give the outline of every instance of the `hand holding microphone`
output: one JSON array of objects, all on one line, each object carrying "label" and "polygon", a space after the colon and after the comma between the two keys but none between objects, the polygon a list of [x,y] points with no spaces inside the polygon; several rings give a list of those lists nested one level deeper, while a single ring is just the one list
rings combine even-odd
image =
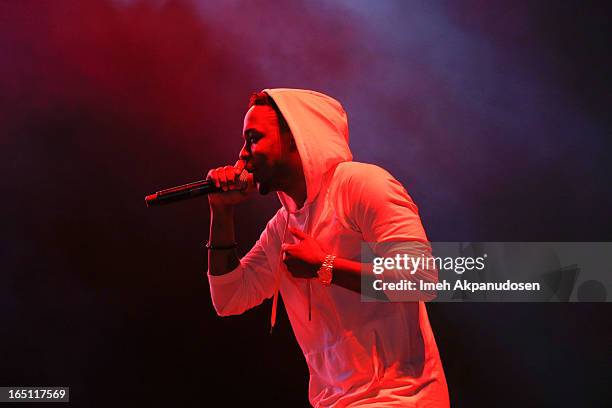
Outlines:
[{"label": "hand holding microphone", "polygon": [[209,195],[209,202],[211,206],[231,206],[245,200],[249,193],[254,190],[254,186],[253,175],[244,170],[245,162],[239,159],[234,166],[226,166],[217,168],[209,171],[206,180],[201,180],[191,183],[159,191],[145,197],[145,202],[148,207],[171,203],[203,195]]},{"label": "hand holding microphone", "polygon": [[254,189],[253,175],[244,170],[245,162],[239,159],[234,166],[225,166],[210,170],[207,175],[207,179],[213,182],[215,187],[221,191],[208,195],[210,207],[214,207],[233,206],[245,200]]}]

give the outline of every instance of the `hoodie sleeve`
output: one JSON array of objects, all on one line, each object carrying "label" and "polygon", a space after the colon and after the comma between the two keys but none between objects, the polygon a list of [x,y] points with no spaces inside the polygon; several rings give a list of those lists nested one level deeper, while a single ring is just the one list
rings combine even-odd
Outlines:
[{"label": "hoodie sleeve", "polygon": [[[402,185],[390,174],[385,170],[377,166],[359,163],[343,176],[344,185],[342,197],[346,221],[349,227],[361,233],[364,241],[368,243],[376,257],[393,257],[397,254],[405,254],[415,258],[428,257],[431,253],[431,248],[419,216],[417,207]],[[437,281],[437,270],[418,267],[412,275],[404,270],[386,271],[383,280],[398,281],[402,279],[416,280],[420,279],[431,282]],[[422,301],[430,298],[430,294],[420,293]],[[391,293],[392,298],[396,298],[396,293]]]},{"label": "hoodie sleeve", "polygon": [[351,167],[341,172],[343,188],[341,196],[343,201],[342,206],[347,222],[351,228],[362,233],[364,241],[374,244],[391,241],[417,241],[427,243],[427,238],[419,216],[417,207],[402,185],[387,171],[374,165],[353,162]]},{"label": "hoodie sleeve", "polygon": [[247,254],[241,258],[239,266],[229,273],[217,276],[208,273],[212,302],[218,315],[222,316],[237,315],[262,303],[264,299],[269,298],[273,295],[275,279],[268,255],[269,251],[280,251],[280,241],[276,226],[279,220],[279,211],[268,223],[259,239]]}]

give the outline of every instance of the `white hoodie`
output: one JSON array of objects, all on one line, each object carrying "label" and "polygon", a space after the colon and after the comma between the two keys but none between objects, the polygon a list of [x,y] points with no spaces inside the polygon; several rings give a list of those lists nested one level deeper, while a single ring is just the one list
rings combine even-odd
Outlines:
[{"label": "white hoodie", "polygon": [[[383,169],[375,165],[353,162],[348,145],[348,125],[346,113],[338,101],[318,92],[294,89],[266,89],[281,111],[293,134],[303,165],[307,188],[307,200],[299,210],[290,197],[282,192],[278,193],[282,206],[268,224],[253,248],[243,257],[235,270],[220,276],[208,275],[214,307],[220,316],[240,314],[274,295],[277,287],[283,298],[295,335],[304,354],[310,371],[309,400],[314,407],[445,407],[449,405],[447,387],[438,351],[431,329],[424,304],[420,302],[362,302],[359,294],[334,284],[326,288],[317,281],[294,278],[286,269],[280,258],[282,243],[294,243],[298,240],[286,231],[290,225],[314,237],[326,252],[360,262],[362,242],[377,243],[393,241],[428,242],[416,206],[401,184]],[[309,322],[309,308],[312,314]]]}]

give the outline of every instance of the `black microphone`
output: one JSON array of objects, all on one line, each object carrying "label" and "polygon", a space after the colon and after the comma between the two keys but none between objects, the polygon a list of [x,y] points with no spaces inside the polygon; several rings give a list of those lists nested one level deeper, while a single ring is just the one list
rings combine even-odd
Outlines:
[{"label": "black microphone", "polygon": [[[223,192],[221,188],[216,187],[212,180],[201,180],[191,183],[162,190],[146,196],[145,199],[146,206],[149,207],[168,204],[208,194]],[[243,191],[247,189],[252,175],[245,170],[243,170],[237,183],[238,189],[233,191]]]}]

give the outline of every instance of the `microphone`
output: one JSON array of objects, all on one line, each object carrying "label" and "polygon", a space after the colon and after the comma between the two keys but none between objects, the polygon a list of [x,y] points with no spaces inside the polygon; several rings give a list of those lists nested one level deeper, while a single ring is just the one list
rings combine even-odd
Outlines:
[{"label": "microphone", "polygon": [[[221,188],[216,187],[212,180],[200,180],[194,182],[179,186],[168,188],[146,196],[145,199],[146,206],[149,207],[168,204],[208,194],[224,192]],[[253,176],[244,169],[240,175],[237,185],[238,189],[226,192],[243,191],[247,189]]]}]

